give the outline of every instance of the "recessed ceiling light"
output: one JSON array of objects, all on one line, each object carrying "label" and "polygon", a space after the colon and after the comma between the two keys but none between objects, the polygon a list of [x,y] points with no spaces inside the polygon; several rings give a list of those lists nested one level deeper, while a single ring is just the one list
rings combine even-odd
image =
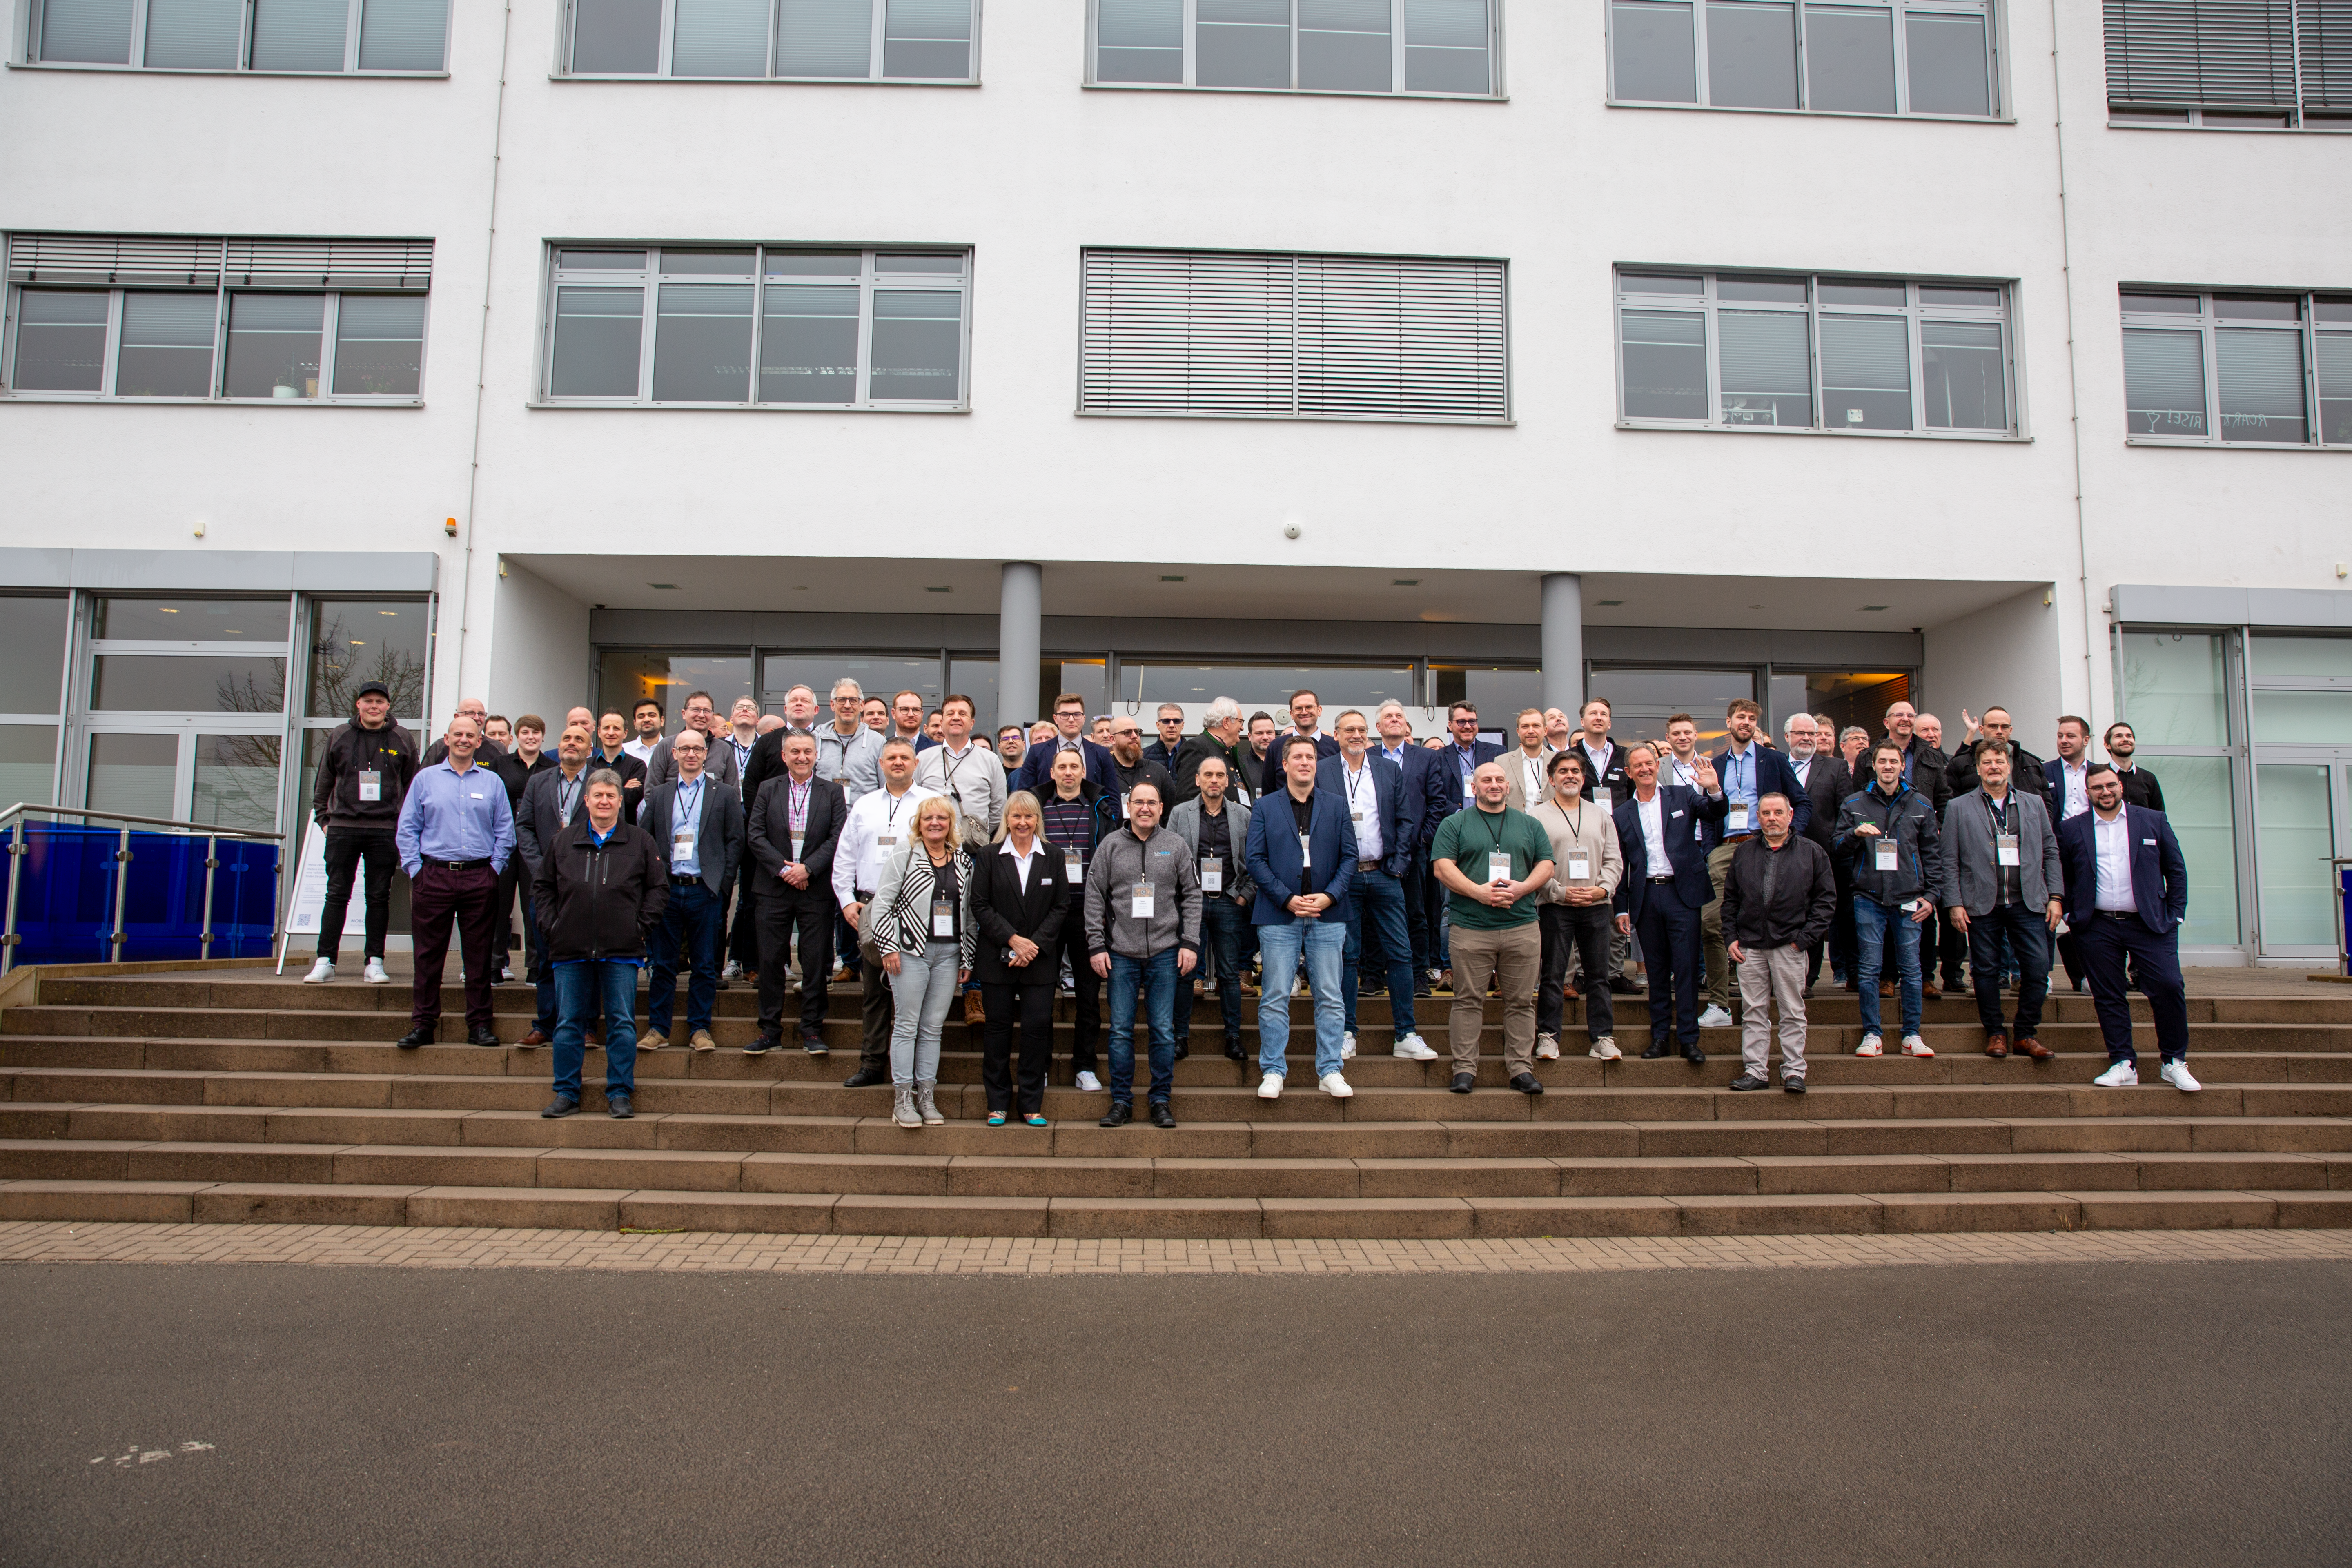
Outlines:
[{"label": "recessed ceiling light", "polygon": [[160,613],[172,614],[179,613],[175,607],[168,606],[158,606]]},{"label": "recessed ceiling light", "polygon": [[677,591],[678,585],[675,584],[655,582],[648,584],[648,586],[656,590],[664,591]]},{"label": "recessed ceiling light", "polygon": [[1622,605],[1625,603],[1623,599],[1602,599],[1596,601],[1597,605],[1602,606],[1615,606]]},{"label": "recessed ceiling light", "polygon": [[1883,612],[1889,607],[1885,605],[1866,605],[1861,607],[1862,612]]},{"label": "recessed ceiling light", "polygon": [[1181,583],[1187,580],[1184,574],[1161,574],[1159,580],[1163,583]]},{"label": "recessed ceiling light", "polygon": [[949,594],[952,592],[952,585],[926,585],[925,592],[934,594]]},{"label": "recessed ceiling light", "polygon": [[1417,578],[1397,578],[1391,580],[1391,586],[1408,587],[1419,585],[1421,580]]},{"label": "recessed ceiling light", "polygon": [[399,612],[393,610],[380,610],[377,612],[380,616],[396,616]]}]

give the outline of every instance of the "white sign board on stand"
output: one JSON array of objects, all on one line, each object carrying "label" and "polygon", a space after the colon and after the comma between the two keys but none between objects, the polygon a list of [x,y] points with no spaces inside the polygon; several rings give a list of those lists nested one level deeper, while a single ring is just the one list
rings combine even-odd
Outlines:
[{"label": "white sign board on stand", "polygon": [[320,929],[328,879],[324,858],[324,831],[314,823],[306,824],[293,897],[285,921],[277,972],[281,973],[294,937],[299,934],[317,935]]}]

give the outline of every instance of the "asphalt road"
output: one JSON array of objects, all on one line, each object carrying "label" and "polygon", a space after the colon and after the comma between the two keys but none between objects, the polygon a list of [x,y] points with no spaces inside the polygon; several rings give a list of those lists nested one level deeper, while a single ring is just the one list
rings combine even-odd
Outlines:
[{"label": "asphalt road", "polygon": [[0,1561],[11,1564],[930,1564],[1998,1563],[2332,1563],[2352,1562],[2352,1264],[2217,1263],[1396,1278],[879,1278],[189,1266],[0,1266]]}]

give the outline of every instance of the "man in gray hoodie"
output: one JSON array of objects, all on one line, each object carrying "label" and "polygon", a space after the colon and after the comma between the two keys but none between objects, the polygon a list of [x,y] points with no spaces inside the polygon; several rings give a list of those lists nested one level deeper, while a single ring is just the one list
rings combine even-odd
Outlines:
[{"label": "man in gray hoodie", "polygon": [[1202,897],[1193,858],[1181,837],[1159,825],[1165,804],[1156,784],[1139,779],[1129,791],[1127,826],[1103,840],[1087,873],[1085,902],[1087,943],[1094,973],[1109,980],[1109,1055],[1111,1107],[1098,1125],[1116,1128],[1132,1121],[1133,1030],[1139,992],[1150,1019],[1150,1114],[1157,1128],[1175,1127],[1171,1103],[1174,1058],[1173,998],[1178,984],[1196,968],[1200,944]]}]

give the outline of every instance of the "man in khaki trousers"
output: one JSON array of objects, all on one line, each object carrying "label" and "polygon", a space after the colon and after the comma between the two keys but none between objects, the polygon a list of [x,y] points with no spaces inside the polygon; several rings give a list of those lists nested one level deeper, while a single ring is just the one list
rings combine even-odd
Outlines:
[{"label": "man in khaki trousers", "polygon": [[1836,888],[1829,856],[1816,842],[1793,832],[1793,811],[1787,795],[1766,791],[1758,800],[1759,834],[1734,847],[1724,882],[1722,918],[1728,958],[1736,968],[1744,1010],[1742,1046],[1744,1069],[1730,1089],[1749,1091],[1769,1088],[1770,1006],[1778,1005],[1783,1089],[1791,1093],[1805,1092],[1807,1011],[1803,994],[1808,951],[1828,932],[1836,907]]},{"label": "man in khaki trousers", "polygon": [[1467,1095],[1475,1087],[1486,994],[1491,979],[1503,1001],[1504,1062],[1511,1088],[1532,1096],[1544,1090],[1534,1071],[1536,997],[1541,959],[1538,897],[1549,884],[1554,870],[1550,836],[1534,817],[1506,805],[1509,774],[1500,761],[1479,764],[1472,782],[1474,805],[1450,816],[1439,827],[1430,849],[1433,874],[1448,891],[1454,996],[1448,1023],[1454,1066],[1451,1091]]}]

